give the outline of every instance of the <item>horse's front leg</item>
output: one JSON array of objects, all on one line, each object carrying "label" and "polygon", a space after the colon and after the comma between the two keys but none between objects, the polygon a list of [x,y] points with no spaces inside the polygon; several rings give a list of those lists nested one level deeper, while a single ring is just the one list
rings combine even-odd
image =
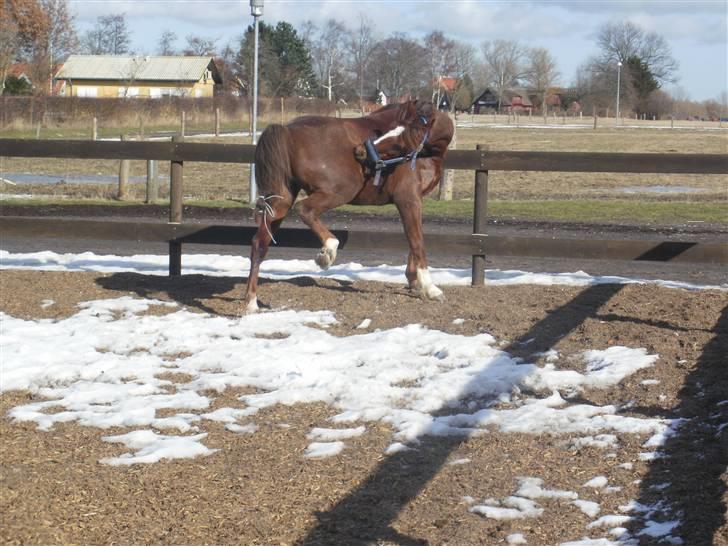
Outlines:
[{"label": "horse's front leg", "polygon": [[329,268],[336,259],[339,241],[327,227],[320,221],[320,215],[326,211],[351,201],[356,194],[356,188],[352,188],[348,193],[343,191],[332,193],[316,192],[311,194],[306,198],[298,202],[294,207],[303,221],[318,237],[322,244],[322,248],[314,259],[318,266],[325,270]]},{"label": "horse's front leg", "polygon": [[406,270],[406,278],[411,289],[418,289],[424,299],[439,301],[444,301],[443,292],[432,282],[427,262],[422,224],[422,203],[420,195],[415,189],[414,184],[408,184],[403,191],[394,192],[393,198],[400,215],[409,247],[409,252]]}]

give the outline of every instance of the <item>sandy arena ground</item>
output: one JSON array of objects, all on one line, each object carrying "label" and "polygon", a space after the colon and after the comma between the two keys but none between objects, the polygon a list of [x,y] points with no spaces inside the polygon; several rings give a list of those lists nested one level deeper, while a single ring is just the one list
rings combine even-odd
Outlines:
[{"label": "sandy arena ground", "polygon": [[[367,434],[350,440],[350,447],[335,457],[316,460],[302,458],[311,426],[324,426],[336,410],[320,403],[277,406],[257,414],[258,433],[238,435],[227,432],[220,423],[201,422],[208,447],[222,449],[207,457],[117,468],[98,463],[101,458],[118,455],[124,448],[100,439],[129,429],[102,430],[67,423],[42,432],[31,423],[12,422],[7,411],[36,397],[30,392],[10,392],[1,396],[0,539],[6,544],[458,544],[505,544],[505,536],[521,532],[529,545],[550,545],[587,536],[606,537],[607,529],[585,529],[591,519],[562,499],[540,499],[549,517],[510,521],[489,519],[470,512],[463,496],[503,498],[514,493],[518,476],[539,476],[548,487],[582,492],[585,480],[603,474],[619,491],[590,493],[606,514],[619,513],[618,507],[633,499],[647,505],[663,500],[682,512],[679,534],[688,546],[728,545],[728,527],[725,516],[728,503],[728,430],[717,428],[726,421],[728,393],[728,293],[724,291],[687,291],[647,285],[604,285],[584,288],[519,286],[507,287],[444,287],[447,304],[424,303],[402,286],[301,278],[289,281],[263,281],[260,288],[260,301],[274,308],[331,309],[339,321],[330,331],[339,336],[355,335],[362,319],[372,318],[372,328],[389,328],[415,323],[464,336],[487,332],[506,343],[507,352],[541,363],[533,354],[553,347],[563,354],[562,366],[585,348],[618,345],[644,348],[660,357],[654,366],[632,375],[615,388],[582,393],[583,403],[634,403],[623,414],[690,418],[681,434],[668,440],[663,449],[667,456],[650,462],[639,459],[646,437],[620,434],[615,457],[594,446],[573,447],[568,436],[490,433],[466,439],[426,437],[418,449],[384,456],[392,430],[383,424],[367,423]],[[190,276],[171,278],[124,273],[112,274],[4,271],[0,272],[0,311],[16,317],[58,320],[76,313],[79,302],[128,295],[174,301],[189,309],[226,316],[238,314],[245,279]],[[213,408],[239,405],[240,388],[215,394]],[[643,535],[641,544],[663,544]],[[188,380],[181,374],[169,377],[180,384]],[[641,384],[645,378],[658,379],[660,384]],[[447,464],[469,458],[470,464]]]}]

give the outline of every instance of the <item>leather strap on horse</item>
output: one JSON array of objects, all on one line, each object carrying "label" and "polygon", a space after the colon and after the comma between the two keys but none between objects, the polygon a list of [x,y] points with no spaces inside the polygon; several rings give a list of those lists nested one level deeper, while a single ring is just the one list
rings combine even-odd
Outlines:
[{"label": "leather strap on horse", "polygon": [[371,138],[364,141],[364,145],[368,155],[368,160],[375,172],[374,185],[381,190],[381,178],[382,172],[385,168],[410,161],[411,170],[415,169],[417,157],[424,147],[429,137],[429,129],[425,133],[422,141],[416,149],[403,156],[398,157],[385,160],[381,159]]}]

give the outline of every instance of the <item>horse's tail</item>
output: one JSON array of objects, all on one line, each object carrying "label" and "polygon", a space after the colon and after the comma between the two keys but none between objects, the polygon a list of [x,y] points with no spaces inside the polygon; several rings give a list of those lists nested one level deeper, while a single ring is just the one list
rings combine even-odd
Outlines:
[{"label": "horse's tail", "polygon": [[292,172],[290,162],[290,141],[287,127],[277,124],[271,124],[263,132],[257,144],[255,151],[255,175],[257,187],[261,196],[265,196],[273,194],[282,195],[286,193],[292,193],[290,185],[292,177]]}]

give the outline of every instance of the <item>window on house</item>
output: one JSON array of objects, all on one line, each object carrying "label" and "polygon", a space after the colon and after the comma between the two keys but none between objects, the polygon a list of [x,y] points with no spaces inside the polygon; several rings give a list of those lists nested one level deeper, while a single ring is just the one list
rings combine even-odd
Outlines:
[{"label": "window on house", "polygon": [[76,96],[81,97],[97,97],[98,91],[96,87],[88,86],[76,86]]}]

